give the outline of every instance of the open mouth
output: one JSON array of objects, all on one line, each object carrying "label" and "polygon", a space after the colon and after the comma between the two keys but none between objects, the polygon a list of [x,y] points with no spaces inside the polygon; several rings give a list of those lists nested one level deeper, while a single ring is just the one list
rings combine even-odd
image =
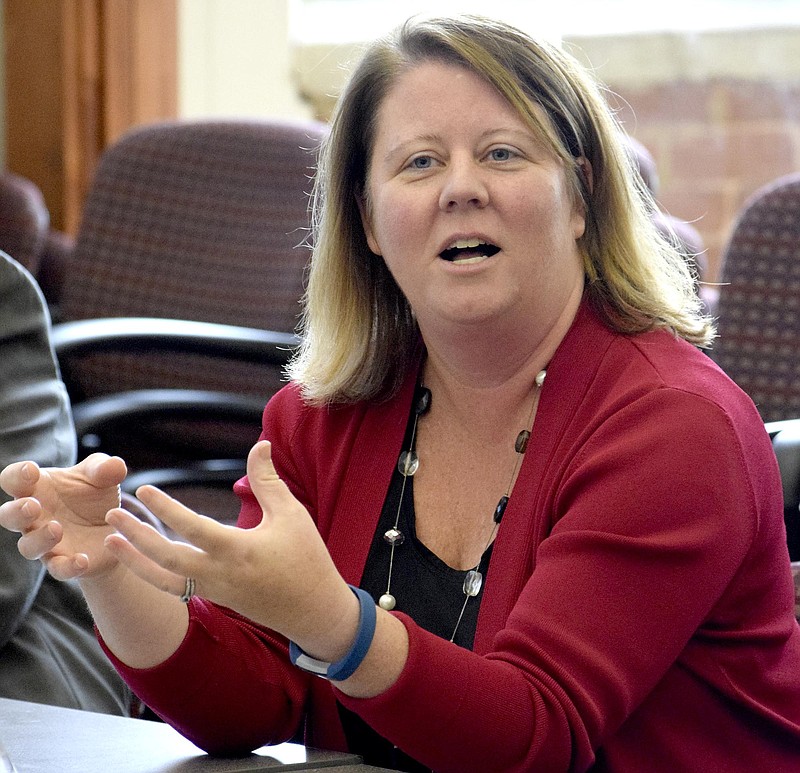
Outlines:
[{"label": "open mouth", "polygon": [[441,252],[439,256],[443,259],[456,264],[466,264],[479,262],[493,256],[499,252],[500,248],[495,245],[483,242],[477,239],[459,241]]}]

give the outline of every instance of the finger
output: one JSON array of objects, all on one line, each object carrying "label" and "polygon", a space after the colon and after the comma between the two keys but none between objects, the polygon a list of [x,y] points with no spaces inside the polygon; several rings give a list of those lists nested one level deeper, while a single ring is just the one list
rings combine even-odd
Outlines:
[{"label": "finger", "polygon": [[35,498],[24,498],[12,500],[0,505],[0,526],[10,531],[22,533],[44,524],[36,522],[42,517],[42,509],[40,503]]},{"label": "finger", "polygon": [[39,466],[33,461],[22,461],[7,466],[0,473],[0,487],[8,494],[14,497],[22,497],[31,496],[40,476]]},{"label": "finger", "polygon": [[106,549],[122,564],[137,576],[154,587],[174,596],[182,596],[186,587],[186,576],[182,576],[165,569],[142,554],[124,535],[117,533],[108,536],[105,541]]},{"label": "finger", "polygon": [[[124,539],[125,543],[107,539],[106,544],[119,553],[118,558],[126,562],[131,568],[149,571],[153,577],[142,576],[157,587],[163,587],[157,582],[158,578],[164,579],[167,575],[188,576],[196,576],[203,571],[198,561],[204,554],[192,545],[170,540],[150,525],[145,523],[121,508],[110,510],[106,517],[107,522],[115,528]],[[167,572],[157,571],[158,567]]]},{"label": "finger", "polygon": [[43,561],[50,575],[56,579],[61,581],[79,578],[85,573],[89,566],[89,562],[88,557],[84,554],[81,553],[70,556],[61,556],[57,555],[45,557]]},{"label": "finger", "polygon": [[17,547],[21,555],[27,559],[32,560],[40,559],[51,553],[61,540],[63,536],[63,527],[55,521],[50,521],[41,527],[27,532],[18,540]]},{"label": "finger", "polygon": [[276,472],[271,455],[271,444],[267,441],[260,441],[253,446],[249,453],[247,463],[247,475],[251,488],[265,515],[271,517],[276,514],[286,512],[298,506],[298,502]]},{"label": "finger", "polygon": [[213,553],[222,548],[224,544],[225,536],[230,533],[231,527],[226,526],[213,519],[195,512],[161,490],[153,486],[140,486],[136,493],[137,498],[160,520],[170,529],[188,543],[208,553]]}]

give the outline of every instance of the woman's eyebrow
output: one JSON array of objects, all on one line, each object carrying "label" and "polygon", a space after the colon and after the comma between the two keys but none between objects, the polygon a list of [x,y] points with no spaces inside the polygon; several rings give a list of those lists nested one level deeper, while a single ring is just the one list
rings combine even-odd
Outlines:
[{"label": "woman's eyebrow", "polygon": [[408,154],[414,146],[439,143],[443,140],[440,135],[433,133],[427,134],[416,135],[400,142],[390,147],[385,154],[383,158],[384,161],[391,161],[396,157]]}]

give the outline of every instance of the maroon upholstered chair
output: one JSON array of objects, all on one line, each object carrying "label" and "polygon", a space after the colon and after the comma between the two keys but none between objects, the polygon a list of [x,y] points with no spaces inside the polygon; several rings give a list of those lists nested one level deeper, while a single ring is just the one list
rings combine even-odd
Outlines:
[{"label": "maroon upholstered chair", "polygon": [[711,351],[713,359],[751,396],[765,422],[800,418],[800,174],[792,174],[778,179],[759,189],[743,206],[723,254],[722,284],[718,307],[719,335]]},{"label": "maroon upholstered chair", "polygon": [[209,473],[217,469],[226,488],[231,476],[228,463],[241,467],[249,447],[258,437],[262,406],[283,383],[281,368],[293,343],[308,258],[309,196],[318,146],[327,128],[318,122],[254,121],[196,121],[151,125],[132,131],[102,154],[60,290],[60,311],[64,323],[54,330],[55,344],[73,403],[82,455],[96,449],[122,455],[141,479],[163,482],[154,468]]},{"label": "maroon upholstered chair", "polygon": [[61,322],[60,299],[61,290],[64,284],[66,271],[71,252],[74,247],[74,238],[65,232],[50,227],[41,250],[38,270],[36,276],[37,281],[46,299],[53,322]]},{"label": "maroon upholstered chair", "polygon": [[11,255],[34,276],[47,301],[51,318],[56,322],[61,318],[58,305],[60,290],[64,280],[65,265],[74,244],[73,238],[64,232],[49,227],[50,219],[49,211],[39,187],[29,179],[10,172],[1,172],[0,177],[0,249]]},{"label": "maroon upholstered chair", "polygon": [[49,225],[49,212],[39,188],[31,181],[21,176],[5,171],[0,174],[0,249],[10,255],[33,275],[37,274],[39,268],[40,256],[47,238]]}]

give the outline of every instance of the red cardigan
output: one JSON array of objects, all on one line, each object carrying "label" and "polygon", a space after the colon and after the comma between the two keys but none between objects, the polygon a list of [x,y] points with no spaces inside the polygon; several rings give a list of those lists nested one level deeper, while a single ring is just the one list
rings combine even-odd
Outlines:
[{"label": "red cardigan", "polygon": [[[550,364],[528,450],[494,547],[472,652],[431,635],[397,612],[411,636],[408,662],[397,684],[375,699],[352,699],[288,664],[285,640],[203,599],[192,600],[190,629],[182,646],[168,661],[150,670],[119,669],[138,695],[195,743],[212,751],[243,751],[290,737],[307,710],[306,743],[325,748],[343,748],[344,740],[335,705],[337,698],[410,755],[440,771],[701,771],[800,771],[800,631],[793,613],[793,590],[783,522],[780,479],[770,443],[753,403],[703,354],[664,331],[629,337],[613,333],[584,305]],[[404,434],[416,375],[411,372],[401,393],[389,402],[329,409],[305,407],[293,385],[282,390],[265,409],[263,437],[272,440],[277,471],[312,514],[345,580],[358,585]],[[262,517],[245,479],[236,485],[243,502],[240,524],[249,528]]]}]

